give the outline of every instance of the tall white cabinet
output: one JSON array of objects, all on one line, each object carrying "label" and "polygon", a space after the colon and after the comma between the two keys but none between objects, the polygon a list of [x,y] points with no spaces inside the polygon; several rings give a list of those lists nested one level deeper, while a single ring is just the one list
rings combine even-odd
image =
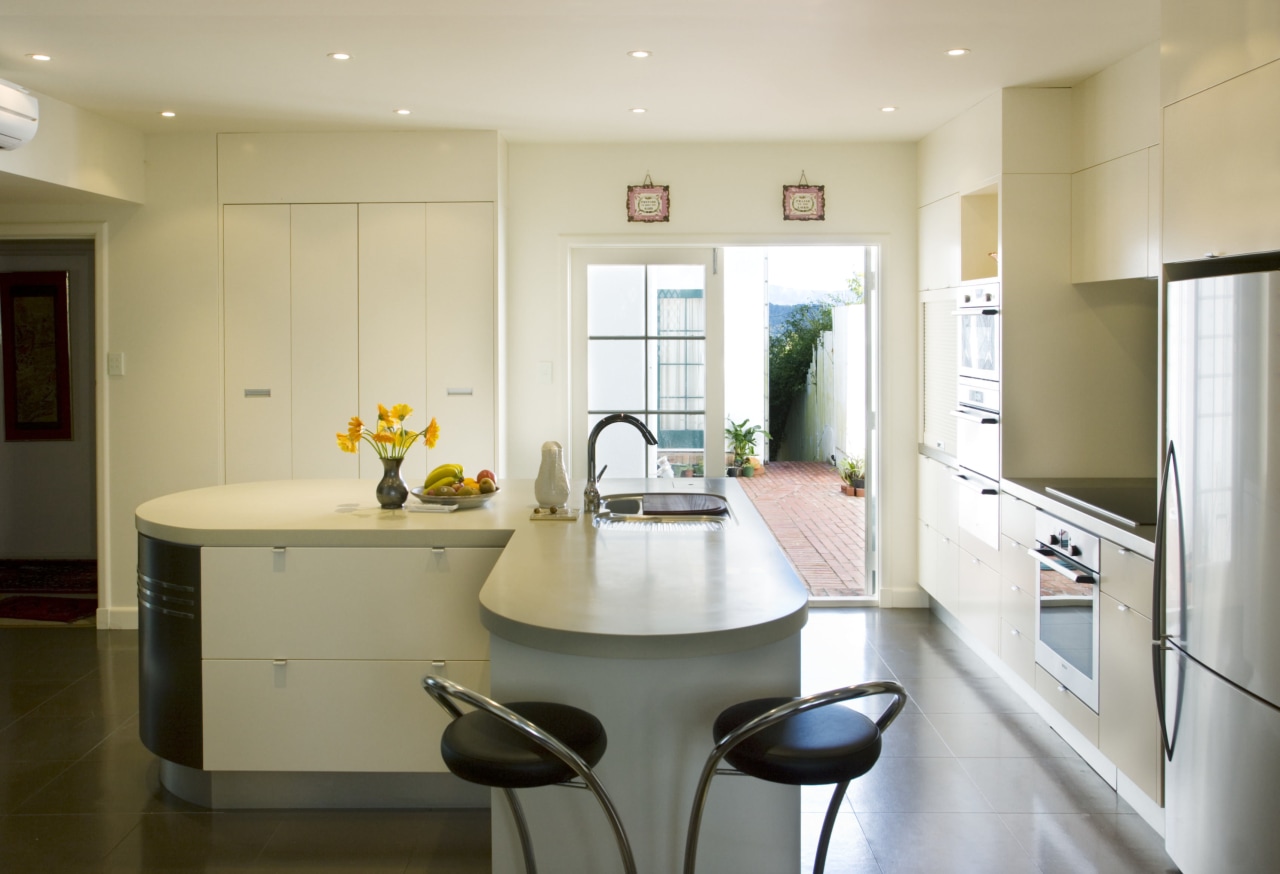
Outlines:
[{"label": "tall white cabinet", "polygon": [[353,415],[373,426],[379,405],[407,404],[415,410],[407,426],[420,431],[435,416],[442,432],[436,449],[414,446],[401,470],[408,485],[419,485],[430,468],[442,462],[459,462],[471,473],[487,468],[503,473],[498,382],[503,356],[497,344],[500,289],[497,243],[501,218],[504,147],[495,132],[471,131],[219,134],[218,181],[221,211],[224,312],[225,478],[227,483],[294,478],[378,478],[383,470],[371,448],[363,446],[358,457],[339,451],[335,438]]},{"label": "tall white cabinet", "polygon": [[471,472],[496,466],[494,204],[482,203],[234,204],[224,205],[226,482],[270,479],[380,476],[382,467],[369,449],[363,447],[359,460],[338,450],[334,436],[354,414],[372,426],[379,404],[408,403],[415,411],[407,424],[418,431],[434,416],[443,430],[437,449],[413,448],[402,470],[406,482],[416,486],[435,462],[458,462]]}]

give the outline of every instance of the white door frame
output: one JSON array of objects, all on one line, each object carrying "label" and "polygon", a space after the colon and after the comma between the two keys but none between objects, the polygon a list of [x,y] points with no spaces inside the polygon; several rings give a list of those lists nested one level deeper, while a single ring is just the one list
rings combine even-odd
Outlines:
[{"label": "white door frame", "polygon": [[98,606],[96,621],[98,628],[108,628],[111,610],[105,595],[109,590],[111,528],[108,466],[109,458],[108,418],[109,384],[105,368],[107,341],[107,222],[71,222],[67,223],[0,223],[0,241],[92,239],[94,246],[95,430],[95,461],[96,547],[98,571]]},{"label": "white door frame", "polygon": [[[559,257],[561,286],[564,290],[565,320],[569,339],[567,353],[571,384],[565,431],[570,437],[571,469],[577,477],[585,477],[585,447],[587,435],[575,423],[576,411],[585,409],[585,332],[580,338],[574,333],[579,324],[585,328],[585,317],[579,322],[574,318],[573,253],[581,249],[615,249],[638,248],[654,249],[697,248],[721,250],[728,247],[866,246],[878,249],[874,286],[867,288],[865,299],[868,318],[868,341],[866,345],[866,388],[868,404],[866,538],[866,569],[873,584],[873,594],[866,599],[867,603],[879,603],[885,588],[881,583],[881,560],[879,544],[885,540],[879,493],[881,458],[881,420],[883,375],[881,363],[885,251],[892,244],[887,234],[811,234],[779,235],[737,234],[719,235],[627,235],[561,236]],[[723,342],[717,350],[723,367]],[[722,397],[720,415],[723,420],[723,401]],[[709,344],[708,361],[713,353]]]}]

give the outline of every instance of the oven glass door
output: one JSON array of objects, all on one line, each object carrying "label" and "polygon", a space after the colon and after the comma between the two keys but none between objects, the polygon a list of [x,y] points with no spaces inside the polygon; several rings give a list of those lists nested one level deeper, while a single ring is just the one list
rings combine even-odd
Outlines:
[{"label": "oven glass door", "polygon": [[1097,578],[1085,568],[1042,547],[1031,551],[1038,560],[1037,568],[1036,661],[1050,674],[1096,712],[1098,708],[1098,690],[1096,670],[1098,658],[1098,626],[1099,610]]},{"label": "oven glass door", "polygon": [[989,380],[1000,380],[1000,318],[998,309],[966,309],[957,312],[959,328],[958,347],[958,372],[960,376]]}]

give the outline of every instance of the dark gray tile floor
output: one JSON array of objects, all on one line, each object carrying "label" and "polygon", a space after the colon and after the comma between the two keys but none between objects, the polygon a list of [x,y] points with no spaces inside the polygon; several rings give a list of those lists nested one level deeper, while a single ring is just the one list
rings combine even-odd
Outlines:
[{"label": "dark gray tile floor", "polygon": [[[75,628],[0,628],[0,871],[4,874],[82,874],[108,872],[278,874],[282,872],[412,872],[416,874],[476,874],[489,871],[488,814],[480,811],[206,811],[176,800],[158,785],[156,761],[137,741],[137,633]],[[907,687],[913,700],[887,734],[881,763],[852,787],[840,815],[827,870],[833,874],[1056,872],[1122,874],[1174,871],[1157,836],[1074,753],[950,632],[926,612],[843,608],[813,611],[804,639],[806,692],[873,678],[895,677]],[[804,847],[811,857],[828,794],[817,787],[804,793]]]}]

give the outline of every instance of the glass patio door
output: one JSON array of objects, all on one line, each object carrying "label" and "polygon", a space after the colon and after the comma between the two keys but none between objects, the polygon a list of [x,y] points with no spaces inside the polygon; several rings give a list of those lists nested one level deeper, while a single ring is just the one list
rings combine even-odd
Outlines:
[{"label": "glass patio door", "polygon": [[645,422],[659,440],[656,446],[647,446],[636,429],[615,426],[603,432],[597,444],[597,469],[609,464],[609,477],[653,477],[664,458],[676,476],[723,476],[723,305],[717,253],[710,249],[583,249],[574,250],[573,265],[575,362],[574,444],[573,463],[577,473],[585,473],[585,441],[590,430],[604,415],[626,412]]}]

